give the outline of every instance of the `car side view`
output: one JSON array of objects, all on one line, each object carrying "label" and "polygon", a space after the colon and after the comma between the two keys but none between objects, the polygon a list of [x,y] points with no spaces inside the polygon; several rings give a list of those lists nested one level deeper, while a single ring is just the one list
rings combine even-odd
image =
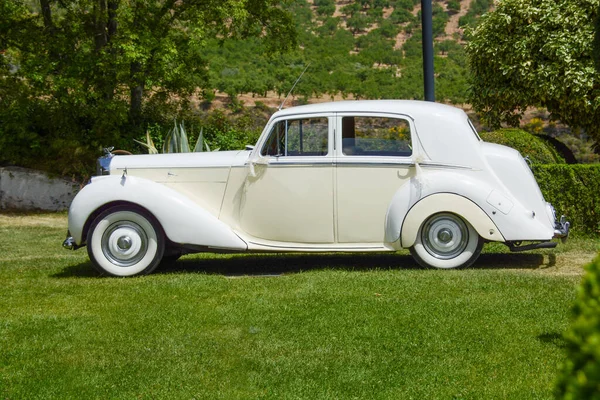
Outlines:
[{"label": "car side view", "polygon": [[245,150],[201,153],[114,156],[110,154],[100,159],[98,175],[77,194],[69,210],[69,232],[63,246],[70,249],[86,246],[92,263],[101,273],[116,276],[130,276],[150,273],[165,259],[173,260],[184,254],[198,252],[391,252],[407,247],[420,265],[441,268],[467,267],[475,263],[485,241],[503,242],[514,251],[553,247],[557,238],[567,240],[570,225],[563,217],[557,222],[553,207],[545,201],[528,165],[516,150],[482,141],[463,110],[430,102],[393,100],[331,102],[289,108],[276,112],[270,119],[256,145]]}]

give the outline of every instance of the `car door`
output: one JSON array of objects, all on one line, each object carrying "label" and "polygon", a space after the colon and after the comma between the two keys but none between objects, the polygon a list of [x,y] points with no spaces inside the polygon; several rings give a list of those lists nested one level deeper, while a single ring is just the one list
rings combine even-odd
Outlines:
[{"label": "car door", "polygon": [[337,242],[342,243],[384,243],[385,221],[388,208],[396,191],[414,175],[412,137],[414,130],[411,118],[402,115],[378,113],[338,113],[336,123],[340,128],[336,138],[336,186]]},{"label": "car door", "polygon": [[253,237],[273,241],[300,243],[334,243],[334,216],[333,163],[332,144],[333,130],[332,125],[333,117],[321,114],[302,117],[295,116],[283,117],[271,122],[269,134],[258,145],[251,157],[251,171],[246,180],[243,198],[240,204],[240,224],[243,231]]}]

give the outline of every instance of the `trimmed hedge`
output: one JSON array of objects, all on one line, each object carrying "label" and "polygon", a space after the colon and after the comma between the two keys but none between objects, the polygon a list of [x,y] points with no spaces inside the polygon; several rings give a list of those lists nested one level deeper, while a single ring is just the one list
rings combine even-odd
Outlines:
[{"label": "trimmed hedge", "polygon": [[491,132],[480,132],[480,136],[484,141],[504,145],[518,150],[524,157],[528,157],[533,163],[546,164],[565,163],[565,160],[559,153],[552,143],[528,132],[520,129],[510,128],[506,128]]},{"label": "trimmed hedge", "polygon": [[600,256],[585,267],[587,272],[579,289],[578,296],[574,309],[575,318],[565,337],[567,344],[567,359],[563,366],[556,389],[556,397],[566,399],[600,399]]},{"label": "trimmed hedge", "polygon": [[554,205],[558,218],[562,214],[566,215],[572,226],[572,232],[577,235],[597,235],[600,231],[600,164],[556,164],[538,165],[534,164],[533,169],[535,177],[546,200]]},{"label": "trimmed hedge", "polygon": [[564,159],[567,164],[577,164],[578,162],[572,150],[565,144],[559,140],[551,136],[543,134],[535,134],[535,138],[536,137],[544,141],[549,145],[551,149],[556,151],[560,157]]}]

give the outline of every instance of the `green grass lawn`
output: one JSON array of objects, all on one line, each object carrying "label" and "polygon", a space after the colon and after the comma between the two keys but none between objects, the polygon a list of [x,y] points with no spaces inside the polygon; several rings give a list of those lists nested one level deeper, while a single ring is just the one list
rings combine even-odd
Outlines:
[{"label": "green grass lawn", "polygon": [[41,214],[28,216],[0,215],[0,399],[67,398],[344,399],[524,399],[551,398],[558,365],[564,357],[562,334],[569,324],[570,312],[584,264],[592,260],[600,241],[576,239],[558,249],[508,255],[502,247],[490,244],[473,269],[449,271],[419,269],[406,252],[398,255],[192,255],[147,277],[122,279],[96,277],[84,249],[69,253],[60,247],[66,231],[66,215]]}]

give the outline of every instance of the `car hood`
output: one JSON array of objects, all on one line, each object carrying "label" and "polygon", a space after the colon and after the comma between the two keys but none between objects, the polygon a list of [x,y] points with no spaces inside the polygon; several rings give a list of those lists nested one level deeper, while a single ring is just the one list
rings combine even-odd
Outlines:
[{"label": "car hood", "polygon": [[191,168],[214,167],[222,167],[239,166],[244,165],[250,155],[250,151],[245,150],[239,151],[226,151],[206,152],[184,153],[135,155],[115,156],[111,159],[110,166],[111,170],[129,168],[127,169],[164,168]]}]

